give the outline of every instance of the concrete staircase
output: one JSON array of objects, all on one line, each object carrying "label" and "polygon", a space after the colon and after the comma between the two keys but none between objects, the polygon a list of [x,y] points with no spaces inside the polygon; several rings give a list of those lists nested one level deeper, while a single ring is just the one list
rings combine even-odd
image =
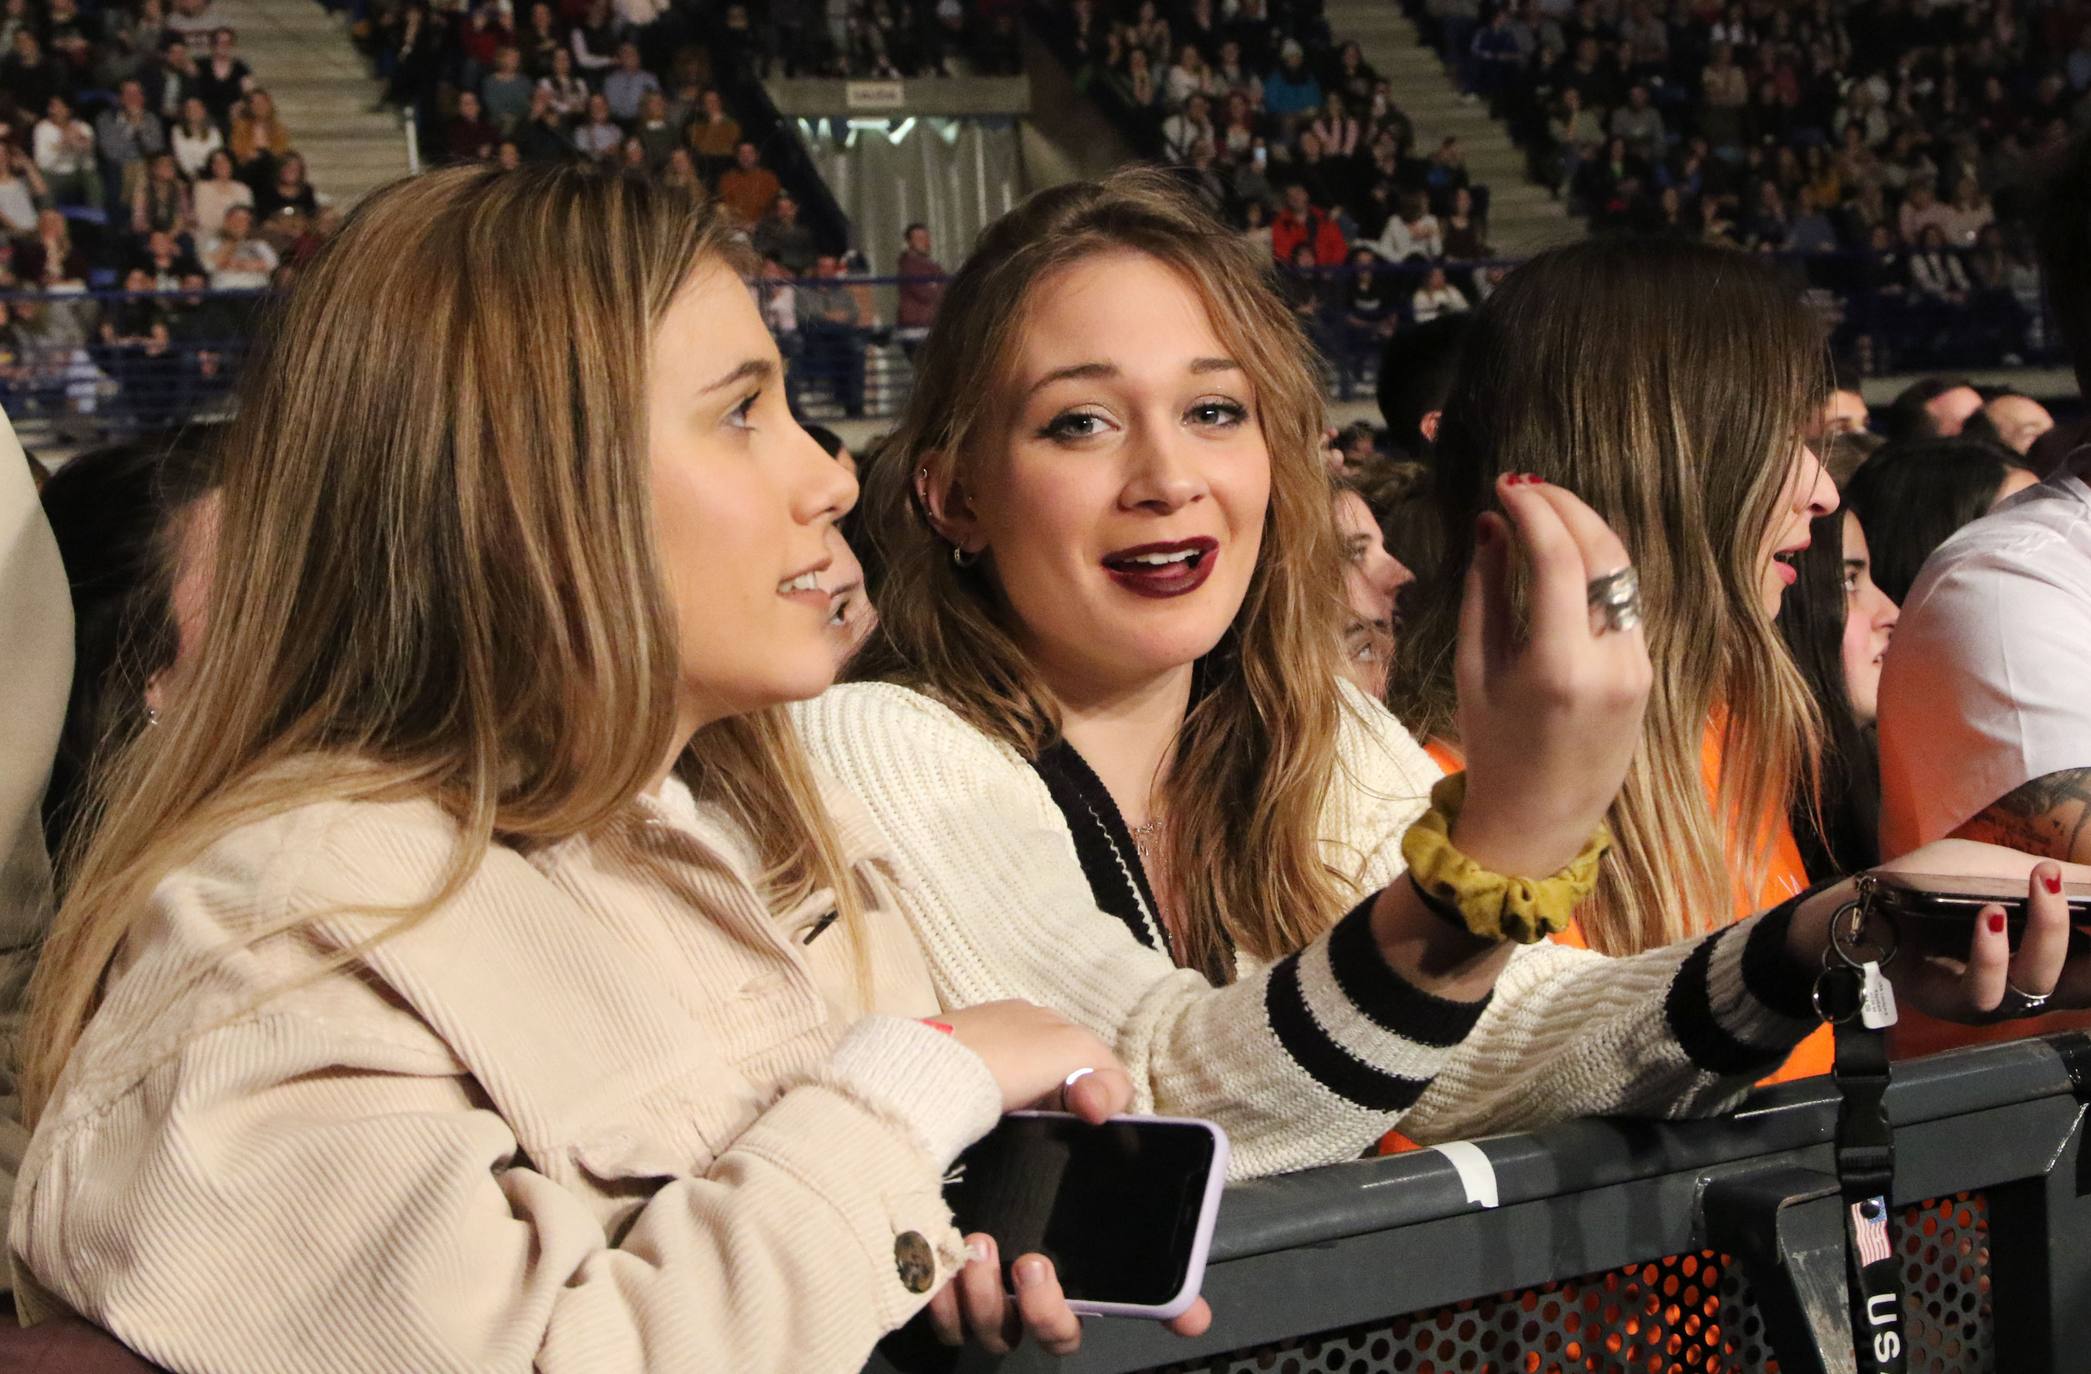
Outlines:
[{"label": "concrete staircase", "polygon": [[383,89],[351,42],[342,18],[330,13],[313,0],[213,0],[211,16],[237,29],[241,53],[255,73],[257,83],[270,92],[292,137],[293,147],[307,159],[310,180],[323,201],[347,208],[366,193],[409,171],[401,116],[390,110],[373,112],[372,107]]},{"label": "concrete staircase", "polygon": [[1485,104],[1464,101],[1434,50],[1421,45],[1416,27],[1394,0],[1326,0],[1326,17],[1336,41],[1356,40],[1366,60],[1390,83],[1394,101],[1415,124],[1417,153],[1426,154],[1448,136],[1460,139],[1472,179],[1490,189],[1489,233],[1492,244],[1503,256],[1520,257],[1584,236],[1584,228],[1547,191],[1528,180],[1524,152],[1513,143],[1504,127],[1489,117]]}]

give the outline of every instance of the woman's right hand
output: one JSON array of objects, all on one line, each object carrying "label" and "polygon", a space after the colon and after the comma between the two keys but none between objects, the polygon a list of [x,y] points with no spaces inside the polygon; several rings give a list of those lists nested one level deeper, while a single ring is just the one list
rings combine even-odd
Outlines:
[{"label": "woman's right hand", "polygon": [[[1456,663],[1460,736],[1466,757],[1468,794],[1451,837],[1460,851],[1484,867],[1503,874],[1539,877],[1558,871],[1578,855],[1619,791],[1638,745],[1653,672],[1641,629],[1593,631],[1588,589],[1594,579],[1631,566],[1627,550],[1605,521],[1572,493],[1534,478],[1500,477],[1496,491],[1505,513],[1487,512],[1478,517],[1475,555],[1467,575]],[[1520,552],[1527,569],[1524,624],[1520,626],[1511,591],[1512,559]]]},{"label": "woman's right hand", "polygon": [[982,1059],[1002,1090],[1004,1112],[1032,1108],[1073,1112],[1094,1124],[1127,1109],[1133,1096],[1130,1077],[1112,1050],[1101,1039],[1050,1010],[1023,1001],[1004,1000],[945,1013],[941,1018],[959,1041]]},{"label": "woman's right hand", "polygon": [[[1130,1076],[1105,1042],[1050,1010],[1010,999],[943,1014],[955,1037],[984,1061],[1002,1089],[1004,1111],[1033,1107],[1071,1112],[1096,1125],[1129,1109],[1133,1098]],[[1026,1333],[1052,1356],[1072,1355],[1081,1343],[1081,1323],[1066,1300],[1050,1260],[1041,1255],[1021,1255],[1012,1266],[1018,1289],[1013,1300],[1004,1291],[997,1238],[977,1232],[966,1237],[972,1256],[955,1279],[934,1295],[929,1307],[930,1326],[945,1343],[956,1346],[970,1338],[990,1354],[1007,1353]],[[1165,1324],[1185,1337],[1202,1334],[1211,1323],[1210,1309],[1200,1297],[1187,1312]]]}]

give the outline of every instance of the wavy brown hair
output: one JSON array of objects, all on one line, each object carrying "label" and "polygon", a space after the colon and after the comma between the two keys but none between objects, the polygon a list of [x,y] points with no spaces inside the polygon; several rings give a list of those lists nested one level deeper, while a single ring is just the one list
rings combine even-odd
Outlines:
[{"label": "wavy brown hair", "polygon": [[[1593,949],[1625,955],[1728,922],[1741,892],[1754,900],[1768,865],[1773,821],[1812,779],[1819,726],[1812,698],[1761,599],[1764,550],[1796,448],[1828,390],[1823,329],[1779,270],[1738,253],[1681,242],[1605,238],[1544,253],[1511,274],[1475,317],[1438,433],[1435,492],[1447,544],[1436,585],[1458,587],[1473,553],[1474,523],[1502,472],[1533,472],[1581,496],[1621,534],[1638,570],[1648,644],[1656,672],[1640,750],[1608,818],[1618,841],[1602,863],[1597,895],[1578,917]],[[1456,739],[1453,667],[1459,609],[1455,597],[1425,601],[1407,622],[1390,698],[1396,713],[1424,738]],[[1702,775],[1702,746],[1713,721],[1725,719],[1718,814]]]},{"label": "wavy brown hair", "polygon": [[[652,332],[671,300],[705,261],[740,262],[720,214],[687,192],[591,170],[455,168],[399,182],[363,202],[310,267],[269,330],[220,454],[222,508],[201,648],[174,688],[166,715],[116,766],[35,976],[24,1050],[24,1097],[31,1119],[42,1109],[158,879],[237,826],[311,801],[432,798],[456,819],[461,837],[445,880],[424,902],[391,914],[382,939],[431,917],[495,842],[528,849],[592,830],[629,805],[658,771],[673,742],[679,656],[654,540],[645,399]],[[828,885],[854,931],[861,904],[795,736],[779,710],[724,720],[702,731],[677,765],[694,790],[730,806],[756,838],[780,901]]]},{"label": "wavy brown hair", "polygon": [[[1261,556],[1233,625],[1198,667],[1198,687],[1160,787],[1172,855],[1179,855],[1183,963],[1225,977],[1227,944],[1260,959],[1277,958],[1310,942],[1342,913],[1338,876],[1324,862],[1317,823],[1336,770],[1336,738],[1343,704],[1336,660],[1343,620],[1342,561],[1321,445],[1322,393],[1309,346],[1248,243],[1213,219],[1165,173],[1133,170],[1041,192],[989,227],[950,284],[915,364],[917,380],[905,417],[866,485],[860,528],[882,573],[879,628],[850,669],[851,678],[898,681],[943,701],[974,727],[1033,758],[1059,737],[1061,716],[1054,694],[1012,636],[989,578],[958,572],[918,502],[913,477],[927,467],[931,484],[964,483],[1013,422],[1008,386],[1029,299],[1055,274],[1094,255],[1132,250],[1172,267],[1200,294],[1215,331],[1251,380],[1273,474]],[[1192,864],[1188,856],[1222,856],[1226,862]]]}]

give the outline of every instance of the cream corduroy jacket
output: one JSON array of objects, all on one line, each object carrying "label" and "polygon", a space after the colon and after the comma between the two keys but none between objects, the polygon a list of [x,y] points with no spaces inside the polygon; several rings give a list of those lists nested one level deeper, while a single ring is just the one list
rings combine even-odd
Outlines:
[{"label": "cream corduroy jacket", "polygon": [[[166,879],[32,1138],[9,1232],[29,1316],[62,1302],[174,1371],[854,1371],[964,1258],[940,1190],[950,1160],[997,1119],[1000,1094],[982,1062],[950,1037],[910,1019],[937,1009],[913,941],[892,913],[886,879],[868,858],[855,867],[872,894],[873,1010],[853,1027],[851,951],[835,926],[804,943],[833,905],[822,895],[782,914],[764,907],[746,837],[673,780],[603,832],[526,855],[497,845],[455,898],[426,923],[317,978],[323,958],[379,931],[384,921],[355,909],[411,903],[433,891],[457,832],[433,803],[315,804],[238,829]],[[847,853],[869,855],[872,835],[858,809],[833,797]],[[307,931],[231,951],[231,942],[300,916]]]},{"label": "cream corduroy jacket", "polygon": [[1216,1119],[1231,1134],[1231,1173],[1244,1178],[1355,1158],[1393,1127],[1423,1142],[1520,1129],[1587,1114],[1707,1114],[1733,1102],[1813,1028],[1806,975],[1787,967],[1782,946],[1791,908],[1638,957],[1613,959],[1547,942],[1518,949],[1487,1001],[1458,1004],[1427,994],[1390,971],[1371,940],[1368,897],[1404,873],[1399,841],[1442,773],[1389,712],[1346,684],[1337,773],[1322,810],[1322,855],[1360,905],[1300,953],[1267,966],[1240,957],[1237,980],[1221,988],[1174,964],[1153,934],[1099,908],[1066,816],[1038,772],[1009,745],[984,735],[931,697],[894,684],[846,684],[791,709],[812,757],[865,803],[885,833],[902,910],[919,935],[940,995],[948,1006],[1015,997],[1053,1007],[1111,1042],[1134,1076],[1137,1111]]}]

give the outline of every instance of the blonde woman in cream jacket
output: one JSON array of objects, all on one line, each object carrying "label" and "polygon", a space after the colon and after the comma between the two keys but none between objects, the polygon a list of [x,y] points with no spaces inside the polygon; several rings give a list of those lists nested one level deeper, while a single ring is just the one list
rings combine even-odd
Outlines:
[{"label": "blonde woman in cream jacket", "polygon": [[[118,766],[98,832],[72,877],[36,976],[25,1044],[24,1098],[34,1127],[8,1233],[27,1318],[69,1308],[172,1371],[855,1371],[880,1337],[929,1304],[941,1330],[1002,1342],[1001,1285],[950,1286],[969,1252],[940,1196],[944,1171],[1006,1109],[1047,1099],[1099,1119],[1131,1096],[1123,1071],[1095,1037],[1038,1008],[1009,1003],[944,1012],[896,915],[876,836],[861,811],[811,772],[776,708],[829,684],[827,537],[855,485],[788,416],[778,364],[717,214],[679,191],[589,170],[469,168],[404,180],[364,203],[303,280],[225,444],[220,524],[200,648],[178,671],[160,722]],[[1049,1272],[1033,1274],[1016,1307],[1050,1349],[1071,1349],[1080,1332]]]}]

